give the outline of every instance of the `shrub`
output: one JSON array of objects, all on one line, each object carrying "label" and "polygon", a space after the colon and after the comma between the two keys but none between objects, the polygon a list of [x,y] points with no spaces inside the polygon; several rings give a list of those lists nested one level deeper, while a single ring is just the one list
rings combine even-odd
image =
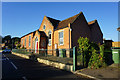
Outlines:
[{"label": "shrub", "polygon": [[26,49],[24,46],[20,49]]},{"label": "shrub", "polygon": [[104,45],[100,45],[100,53],[103,58],[104,56]]},{"label": "shrub", "polygon": [[97,44],[93,42],[91,42],[90,45],[90,51],[93,47],[95,50],[99,50],[99,48],[98,44]]},{"label": "shrub", "polygon": [[90,50],[92,51],[92,55],[89,61],[88,66],[90,68],[95,68],[96,69],[101,67],[105,67],[106,66],[104,54],[104,46],[102,45],[100,45],[100,53],[99,53],[93,48]]},{"label": "shrub", "polygon": [[89,51],[90,45],[89,40],[86,36],[86,38],[81,37],[78,39],[79,47],[78,53],[80,53],[80,57],[83,62],[83,66],[86,67],[87,67],[87,65],[89,61],[90,55],[89,56]]},{"label": "shrub", "polygon": [[83,66],[86,67],[88,66],[90,68],[98,68],[106,66],[105,61],[104,49],[104,45],[100,45],[100,43],[98,47],[98,44],[94,43],[95,42],[90,42],[88,38],[86,38],[80,37],[78,40],[79,45],[78,54],[79,52],[78,57],[80,59],[77,59],[81,61],[79,62],[83,62]]},{"label": "shrub", "polygon": [[19,49],[21,45],[22,44],[17,44],[16,48]]}]

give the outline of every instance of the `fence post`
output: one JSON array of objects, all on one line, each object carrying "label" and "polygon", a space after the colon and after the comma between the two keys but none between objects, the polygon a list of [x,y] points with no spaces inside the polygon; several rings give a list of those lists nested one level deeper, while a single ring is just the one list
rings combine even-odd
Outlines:
[{"label": "fence post", "polygon": [[74,47],[73,48],[73,71],[76,71],[77,67],[77,50],[76,46]]}]

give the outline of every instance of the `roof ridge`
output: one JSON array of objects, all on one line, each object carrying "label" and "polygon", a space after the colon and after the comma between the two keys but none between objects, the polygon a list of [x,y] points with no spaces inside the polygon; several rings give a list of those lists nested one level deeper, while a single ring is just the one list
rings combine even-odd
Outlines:
[{"label": "roof ridge", "polygon": [[96,18],[95,20],[90,21],[88,22],[97,21]]},{"label": "roof ridge", "polygon": [[77,16],[76,19],[82,12],[81,10],[81,12],[75,15],[63,20],[58,23],[62,23],[60,22],[67,20],[75,16]]},{"label": "roof ridge", "polygon": [[21,38],[25,36],[31,34],[29,33],[33,33],[37,31],[39,29],[35,30],[26,34],[21,37]]},{"label": "roof ridge", "polygon": [[97,22],[96,18],[95,20],[89,21],[88,23],[89,25]]},{"label": "roof ridge", "polygon": [[53,19],[59,21],[61,21],[56,19],[55,19],[48,16],[45,17]]}]

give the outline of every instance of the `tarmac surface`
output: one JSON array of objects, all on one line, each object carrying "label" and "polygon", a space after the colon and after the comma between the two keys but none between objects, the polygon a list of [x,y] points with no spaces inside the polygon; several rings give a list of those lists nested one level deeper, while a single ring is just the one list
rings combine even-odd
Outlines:
[{"label": "tarmac surface", "polygon": [[2,80],[12,80],[10,79],[15,80],[40,80],[42,79],[47,80],[66,79],[72,80],[71,79],[79,80],[82,79],[82,80],[85,79],[85,80],[90,78],[86,78],[80,75],[76,75],[70,72],[63,70],[58,69],[51,66],[49,66],[44,64],[29,60],[30,59],[26,59],[16,56],[12,54],[2,54],[2,60],[1,58],[2,62]]}]

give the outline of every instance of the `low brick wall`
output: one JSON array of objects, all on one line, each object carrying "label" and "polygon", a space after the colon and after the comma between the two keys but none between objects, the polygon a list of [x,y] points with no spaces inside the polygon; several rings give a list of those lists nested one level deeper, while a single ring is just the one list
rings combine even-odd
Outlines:
[{"label": "low brick wall", "polygon": [[29,56],[22,54],[17,53],[13,52],[11,53],[17,56],[23,57],[24,58],[29,59]]},{"label": "low brick wall", "polygon": [[61,69],[69,71],[73,71],[73,65],[67,65],[62,63],[54,62],[51,61],[38,58],[37,57],[38,62],[43,63],[47,65],[48,65]]},{"label": "low brick wall", "polygon": [[0,50],[1,53],[3,51],[1,50]]},{"label": "low brick wall", "polygon": [[[38,58],[37,57],[37,61],[41,63],[43,63],[47,65],[48,65],[61,69],[69,71],[71,71],[72,73],[73,69],[73,65],[68,65],[61,63],[51,61]],[[29,56],[26,55],[13,52],[11,53],[17,56],[23,57],[24,58],[29,59]]]}]

